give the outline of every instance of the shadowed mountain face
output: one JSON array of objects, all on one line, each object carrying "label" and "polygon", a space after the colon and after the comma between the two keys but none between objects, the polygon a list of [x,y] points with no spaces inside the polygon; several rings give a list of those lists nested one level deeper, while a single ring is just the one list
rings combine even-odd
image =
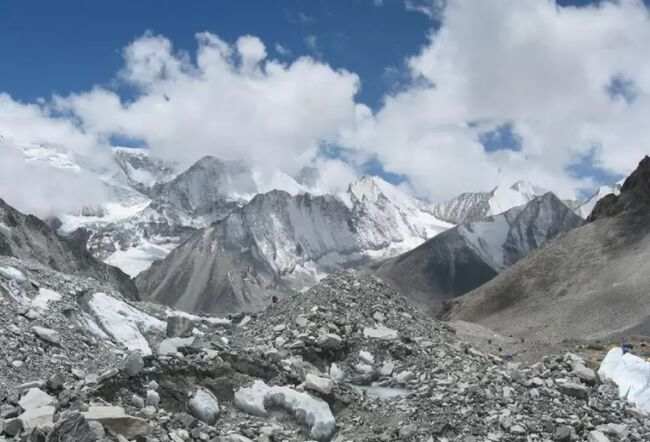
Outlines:
[{"label": "shadowed mountain face", "polygon": [[390,281],[415,302],[436,310],[440,307],[442,302],[461,295],[476,288],[495,277],[499,273],[541,246],[547,241],[582,224],[582,220],[550,192],[534,199],[524,206],[513,208],[502,214],[477,222],[462,224],[431,239],[419,247],[396,258],[383,262],[376,270],[381,277]]},{"label": "shadowed mountain face", "polygon": [[61,272],[91,277],[109,283],[122,292],[123,295],[132,299],[138,299],[137,289],[129,277],[117,268],[99,261],[92,257],[85,247],[87,239],[87,232],[79,230],[67,238],[60,237],[44,222],[34,216],[23,214],[10,206],[0,199],[0,255],[11,256],[21,259],[33,259],[53,269]]},{"label": "shadowed mountain face", "polygon": [[650,179],[650,160],[647,156],[623,185],[619,196],[609,195],[598,202],[587,224],[570,232],[519,262],[483,286],[450,303],[445,316],[451,319],[460,319],[478,322],[500,332],[555,342],[570,338],[602,338],[641,332],[650,332],[650,297]]}]

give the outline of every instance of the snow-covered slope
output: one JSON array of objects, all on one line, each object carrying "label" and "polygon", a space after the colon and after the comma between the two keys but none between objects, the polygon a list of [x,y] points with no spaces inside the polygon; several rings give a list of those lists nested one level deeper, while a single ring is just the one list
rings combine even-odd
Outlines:
[{"label": "snow-covered slope", "polygon": [[502,213],[514,207],[524,205],[536,197],[545,194],[547,191],[525,181],[519,181],[508,187],[498,186],[490,192],[484,192],[464,193],[448,201],[433,205],[432,212],[437,218],[453,223],[459,223],[476,221],[494,215]]},{"label": "snow-covered slope", "polygon": [[462,224],[437,236],[415,249],[381,264],[377,269],[379,275],[389,280],[415,301],[428,307],[439,308],[442,301],[461,295],[481,285],[549,240],[580,225],[583,221],[551,192],[532,200],[526,205],[513,208],[499,215],[488,217],[481,221]]},{"label": "snow-covered slope", "polygon": [[267,304],[271,295],[287,287],[300,290],[312,284],[327,273],[378,257],[387,257],[408,249],[451,227],[420,209],[418,201],[408,197],[393,186],[376,178],[363,178],[351,185],[344,197],[303,194],[293,196],[286,192],[276,191],[258,195],[247,204],[216,224],[195,234],[162,261],[156,263],[147,271],[138,276],[137,283],[142,292],[150,299],[190,311],[227,312],[259,309]]}]

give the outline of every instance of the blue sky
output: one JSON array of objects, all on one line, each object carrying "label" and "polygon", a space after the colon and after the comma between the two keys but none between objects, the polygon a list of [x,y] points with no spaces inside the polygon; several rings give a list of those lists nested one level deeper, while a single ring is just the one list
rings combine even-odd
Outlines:
[{"label": "blue sky", "polygon": [[4,0],[0,5],[0,57],[4,60],[0,88],[18,99],[31,101],[40,97],[85,90],[94,85],[109,83],[122,65],[120,50],[147,31],[167,36],[177,48],[192,52],[196,47],[195,32],[209,31],[230,42],[245,34],[259,36],[269,48],[270,55],[283,57],[274,50],[275,43],[291,51],[291,57],[306,54],[323,59],[336,68],[345,68],[358,74],[362,80],[361,101],[376,108],[382,97],[399,79],[404,57],[415,54],[426,41],[431,28],[431,20],[424,14],[406,9],[400,0],[386,0],[381,7],[376,7],[372,0],[301,1],[297,0],[233,0],[211,1],[129,0],[98,1],[70,0],[55,2],[36,0]]},{"label": "blue sky", "polygon": [[[509,179],[531,164],[542,182],[567,190],[619,180],[642,149],[623,137],[641,127],[614,126],[617,137],[609,137],[605,129],[597,133],[593,146],[584,146],[578,154],[566,155],[561,151],[574,145],[556,146],[559,134],[571,139],[584,128],[582,117],[591,118],[592,84],[581,92],[586,106],[566,115],[576,120],[561,128],[567,118],[557,115],[558,122],[543,127],[525,117],[537,113],[541,120],[553,115],[546,110],[569,110],[573,105],[572,89],[561,90],[567,73],[578,72],[593,62],[586,57],[572,64],[572,58],[590,54],[576,52],[565,59],[566,41],[572,41],[572,35],[558,33],[547,54],[556,73],[537,72],[540,84],[557,74],[558,91],[548,91],[549,100],[539,110],[524,108],[506,97],[503,104],[512,108],[486,116],[489,129],[469,137],[453,124],[447,127],[445,109],[455,104],[414,85],[404,60],[416,56],[422,61],[434,45],[430,38],[443,24],[421,10],[439,0],[229,0],[215,1],[123,0],[103,1],[69,0],[59,2],[36,0],[5,0],[0,3],[0,56],[2,60],[0,91],[23,103],[47,102],[53,95],[83,94],[99,86],[127,100],[134,98],[124,82],[116,82],[117,74],[125,65],[123,50],[148,32],[167,38],[175,48],[196,57],[197,33],[207,31],[234,45],[243,34],[255,35],[265,45],[269,58],[286,61],[288,65],[303,54],[335,69],[345,69],[359,76],[361,86],[352,103],[369,106],[378,129],[368,140],[353,139],[354,147],[371,153],[363,171],[378,174],[393,182],[411,181],[422,192],[438,199],[463,190],[489,189],[500,176],[467,171],[464,183],[440,189],[441,176],[474,161],[478,170],[504,160]],[[519,3],[508,0],[483,0],[475,5],[477,12],[490,3],[494,11],[486,8],[476,15],[497,11],[477,27],[486,25],[473,36],[462,35],[463,29],[451,29],[455,44],[463,45],[471,63],[485,63],[475,67],[490,80],[495,68],[489,62],[509,64],[513,57],[498,60],[498,54],[511,46],[490,38],[509,12],[498,10],[504,6],[519,7]],[[612,79],[601,90],[616,103],[604,110],[616,116],[620,107],[634,116],[644,114],[645,92],[634,71],[619,73],[611,66],[619,61],[613,55],[602,67]],[[487,97],[473,93],[484,84],[468,76],[469,89],[462,91],[468,102],[457,125],[467,124],[487,113],[470,107]],[[515,86],[527,87],[527,69],[538,60],[522,58],[511,76],[484,86],[488,89]],[[522,16],[540,26],[538,41],[543,42],[549,30],[566,29],[543,22],[535,7],[523,7],[509,18]],[[585,13],[581,23],[597,23],[603,29],[626,30],[616,22],[621,16],[614,14]],[[537,148],[526,150],[521,145],[540,139],[562,159],[551,161]],[[432,124],[433,135],[421,132],[421,114],[445,123]],[[557,0],[557,6],[588,6],[605,2],[582,0]],[[435,66],[419,67],[422,78],[446,75]],[[535,81],[526,105],[531,108],[548,97],[538,96]],[[474,138],[485,151],[467,160],[460,150],[471,151]],[[305,138],[311,140],[332,131],[336,121]],[[399,94],[407,89],[424,108],[408,108],[409,94]],[[452,72],[465,76],[467,68],[451,59]],[[156,129],[137,127],[131,131],[148,135]],[[630,151],[624,162],[616,159],[621,149]],[[594,34],[597,48],[608,36]],[[437,144],[449,140],[456,144],[446,150]],[[386,97],[397,97],[394,104],[385,107]],[[396,127],[405,132],[392,140]],[[485,51],[494,51],[495,57],[480,56]],[[520,127],[528,127],[526,136],[517,132]],[[428,152],[435,148],[442,152],[432,157]],[[404,108],[411,114],[400,121]],[[631,17],[635,11],[629,8],[623,12]],[[332,108],[352,108],[339,103]],[[128,140],[128,134],[112,139]],[[449,88],[450,97],[459,91]],[[557,22],[567,18],[557,14]],[[298,147],[287,156],[299,153]],[[78,115],[81,121],[90,115]],[[469,17],[459,17],[459,24]],[[637,45],[642,50],[647,41]]]}]

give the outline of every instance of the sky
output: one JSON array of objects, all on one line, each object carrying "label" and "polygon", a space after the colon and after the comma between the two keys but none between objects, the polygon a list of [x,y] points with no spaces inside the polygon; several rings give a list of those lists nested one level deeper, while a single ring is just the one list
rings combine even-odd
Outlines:
[{"label": "sky", "polygon": [[[142,145],[158,156],[189,164],[206,154],[245,161],[256,167],[296,174],[306,166],[319,168],[325,187],[336,192],[361,173],[377,174],[431,201],[448,199],[463,191],[483,191],[524,178],[566,197],[581,195],[598,185],[611,183],[627,175],[649,149],[650,129],[645,117],[650,114],[650,24],[647,6],[640,0],[601,1],[501,0],[335,0],[218,1],[116,0],[111,2],[8,0],[0,1],[0,136],[12,143],[50,143],[102,163],[111,144]],[[17,196],[13,183],[25,174],[14,154],[0,151],[0,191],[14,194],[14,199],[41,192],[45,184],[35,180]],[[63,190],[78,191],[80,179],[55,178]],[[84,189],[94,188],[83,176]]]}]

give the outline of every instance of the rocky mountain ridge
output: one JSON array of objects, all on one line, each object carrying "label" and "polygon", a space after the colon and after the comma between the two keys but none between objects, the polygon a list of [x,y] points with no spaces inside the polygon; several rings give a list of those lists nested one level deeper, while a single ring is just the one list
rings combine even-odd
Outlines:
[{"label": "rocky mountain ridge", "polygon": [[0,255],[11,256],[21,259],[33,259],[56,270],[66,273],[87,276],[113,285],[126,296],[132,299],[138,299],[137,289],[131,279],[119,269],[106,264],[94,258],[86,249],[87,232],[78,231],[67,238],[60,237],[53,229],[35,216],[23,214],[13,208],[0,199]]},{"label": "rocky mountain ridge", "polygon": [[190,311],[205,311],[220,313],[259,309],[267,305],[277,292],[289,288],[299,290],[316,282],[325,274],[400,250],[406,250],[450,226],[420,210],[417,204],[388,184],[372,178],[364,178],[350,186],[348,202],[332,195],[315,196],[308,194],[293,196],[285,192],[277,191],[261,194],[220,222],[195,234],[163,260],[156,263],[136,279],[141,291],[150,299]]},{"label": "rocky mountain ridge", "polygon": [[513,208],[499,215],[485,218],[481,221],[463,223],[429,240],[417,248],[399,256],[383,262],[375,268],[377,274],[395,284],[401,292],[418,304],[437,310],[444,301],[468,292],[480,286],[550,240],[581,225],[583,221],[551,192],[533,199],[525,205]]},{"label": "rocky mountain ridge", "polygon": [[601,339],[647,333],[647,323],[650,313],[647,302],[648,272],[647,257],[650,250],[650,204],[650,159],[645,158],[634,173],[624,181],[619,197],[612,194],[600,200],[594,209],[588,223],[563,235],[561,239],[549,242],[544,248],[528,256],[483,286],[450,303],[447,317],[476,322],[502,333],[550,342],[558,342],[564,339],[581,338]]}]

